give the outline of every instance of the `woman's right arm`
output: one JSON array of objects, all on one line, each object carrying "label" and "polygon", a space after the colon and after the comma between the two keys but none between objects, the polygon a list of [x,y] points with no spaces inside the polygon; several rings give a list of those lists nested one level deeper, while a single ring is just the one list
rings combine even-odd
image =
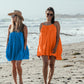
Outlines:
[{"label": "woman's right arm", "polygon": [[9,37],[11,25],[9,25],[8,31],[7,42],[6,46],[7,46],[9,39]]}]

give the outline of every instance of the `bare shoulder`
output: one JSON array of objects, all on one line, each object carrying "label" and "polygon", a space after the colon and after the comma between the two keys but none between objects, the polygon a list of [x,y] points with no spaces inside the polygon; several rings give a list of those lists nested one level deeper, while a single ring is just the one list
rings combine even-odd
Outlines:
[{"label": "bare shoulder", "polygon": [[59,27],[59,24],[60,26],[59,21],[55,21],[54,24],[54,25],[58,25]]},{"label": "bare shoulder", "polygon": [[42,24],[44,25],[48,22],[44,22]]},{"label": "bare shoulder", "polygon": [[8,28],[8,32],[10,33],[11,25],[11,23]]},{"label": "bare shoulder", "polygon": [[41,23],[40,26],[40,30],[41,30],[43,23]]},{"label": "bare shoulder", "polygon": [[43,27],[41,26],[46,24],[46,22],[42,22],[40,25],[40,28]]},{"label": "bare shoulder", "polygon": [[8,28],[9,31],[11,28],[11,23]]},{"label": "bare shoulder", "polygon": [[55,27],[56,25],[57,31],[60,31],[60,25],[58,21],[55,21],[54,23]]},{"label": "bare shoulder", "polygon": [[24,31],[28,30],[27,29],[27,26],[25,24],[24,26]]},{"label": "bare shoulder", "polygon": [[41,23],[40,25],[40,29],[41,28],[44,23]]},{"label": "bare shoulder", "polygon": [[56,27],[60,29],[60,25],[59,21],[55,21],[54,24]]},{"label": "bare shoulder", "polygon": [[39,25],[42,27],[42,25],[46,25],[47,22],[43,22]]}]

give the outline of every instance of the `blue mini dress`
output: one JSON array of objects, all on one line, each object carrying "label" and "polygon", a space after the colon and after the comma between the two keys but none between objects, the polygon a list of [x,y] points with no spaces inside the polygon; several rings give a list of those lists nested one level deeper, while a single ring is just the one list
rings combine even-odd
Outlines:
[{"label": "blue mini dress", "polygon": [[6,57],[8,61],[17,60],[29,59],[29,51],[28,46],[26,46],[26,50],[25,51],[24,44],[24,37],[23,32],[18,32],[14,31],[9,34],[9,39],[6,50]]}]

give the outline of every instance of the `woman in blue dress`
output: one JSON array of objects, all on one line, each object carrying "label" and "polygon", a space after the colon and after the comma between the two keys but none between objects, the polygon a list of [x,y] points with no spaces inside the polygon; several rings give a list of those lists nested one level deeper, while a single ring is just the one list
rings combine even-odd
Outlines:
[{"label": "woman in blue dress", "polygon": [[11,61],[12,65],[12,71],[13,75],[14,83],[17,84],[17,72],[19,76],[19,84],[23,84],[22,77],[22,69],[21,64],[23,59],[29,59],[29,50],[27,44],[27,35],[28,33],[27,26],[23,24],[24,19],[21,12],[18,10],[14,10],[14,12],[8,14],[10,17],[11,15],[11,18],[12,24],[9,26],[8,31],[7,45],[6,52],[6,57],[8,61]]}]

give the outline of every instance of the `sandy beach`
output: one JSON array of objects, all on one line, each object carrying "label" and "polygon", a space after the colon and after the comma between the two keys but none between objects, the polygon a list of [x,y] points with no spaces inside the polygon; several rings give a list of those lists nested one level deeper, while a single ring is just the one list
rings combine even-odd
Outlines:
[{"label": "sandy beach", "polygon": [[[53,43],[51,42],[49,42],[50,44],[45,46],[50,46],[49,47],[49,51],[51,46],[50,45],[56,42],[54,42],[55,37],[53,40],[54,35],[58,34],[58,29],[60,29],[60,36],[63,50],[62,55],[62,60],[56,60],[55,63],[55,68],[53,77],[50,84],[84,84],[84,0],[80,1],[82,0],[0,0],[0,84],[14,84],[14,82],[12,74],[12,66],[11,62],[7,61],[7,56],[6,51],[9,49],[11,52],[11,49],[16,52],[14,56],[15,59],[17,55],[16,56],[17,52],[21,53],[23,52],[20,52],[24,46],[21,47],[22,42],[25,46],[26,42],[27,44],[29,51],[29,60],[23,60],[21,65],[22,67],[22,74],[23,84],[44,84],[43,75],[43,64],[41,56],[39,59],[37,56],[37,52],[38,44],[40,43],[39,40],[43,42],[41,43],[45,43],[49,41],[50,40],[52,41],[50,38],[52,35]],[[18,34],[18,36],[9,35],[9,30],[8,29],[11,24],[13,29],[18,30]],[[7,46],[7,40],[8,35],[10,37],[9,46]],[[23,34],[25,34],[24,36],[24,40],[25,42],[22,41],[23,40],[23,36],[22,33],[19,37],[19,32],[20,33],[24,30]],[[49,37],[48,39],[41,39],[40,37],[41,36],[45,38],[44,36]],[[22,22],[27,28],[28,29],[24,28],[23,30],[22,26]],[[19,78],[17,73],[17,84],[19,84]],[[43,27],[44,30],[40,31],[41,29],[40,27]],[[18,38],[17,38],[22,36],[21,40]],[[56,25],[56,21],[58,23],[59,21],[59,26],[57,23]],[[41,25],[41,23],[45,23],[42,26]],[[18,42],[21,45],[17,45]],[[44,32],[43,34],[39,32]],[[10,46],[13,44],[15,46]],[[15,38],[10,38],[13,37],[14,36]],[[46,47],[46,51],[47,51],[47,47]],[[26,53],[26,49],[25,51],[25,55]],[[49,70],[48,68],[48,72],[49,74]],[[11,42],[15,41],[14,42],[14,43]],[[20,57],[19,55],[18,59]],[[21,42],[18,41],[20,40]],[[27,39],[26,37],[27,35]]]},{"label": "sandy beach", "polygon": [[[55,70],[53,78],[51,82],[51,84],[84,84],[84,42],[80,42],[82,43],[75,43],[71,44],[63,45],[63,51],[62,56],[63,60],[56,60],[55,65]],[[42,68],[43,64],[42,63],[42,59],[40,58],[34,58],[31,60],[25,60],[22,62],[23,74],[23,83],[26,84],[45,84],[43,83]],[[9,62],[5,62],[7,63],[1,63],[0,66],[0,84],[14,84],[12,77],[12,73],[11,70],[12,70],[11,63]],[[19,81],[18,77],[17,75],[17,78]]]}]

